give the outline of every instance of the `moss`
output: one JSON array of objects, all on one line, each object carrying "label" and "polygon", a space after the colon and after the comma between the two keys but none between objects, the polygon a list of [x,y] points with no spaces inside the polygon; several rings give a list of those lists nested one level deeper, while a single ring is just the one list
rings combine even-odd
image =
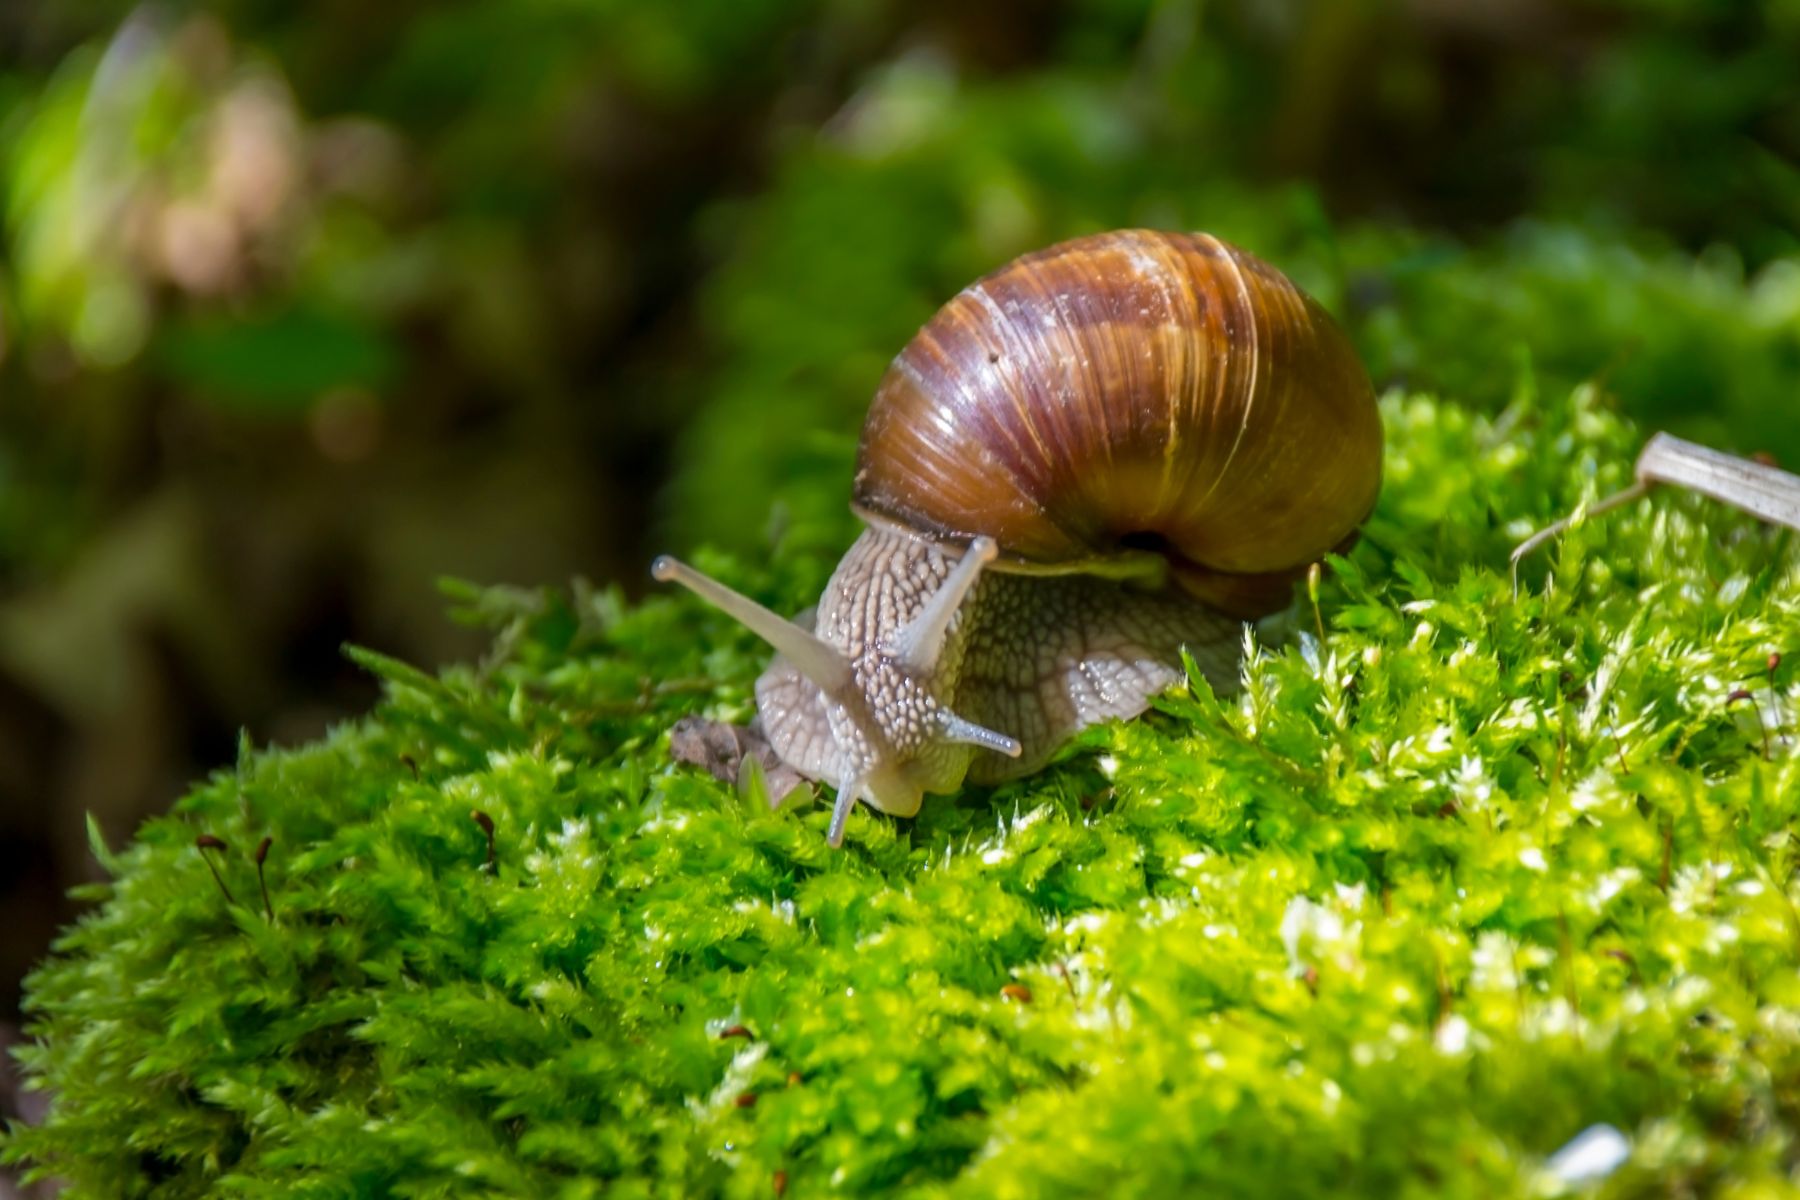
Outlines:
[{"label": "moss", "polygon": [[[729,623],[678,596],[626,608],[613,593],[457,593],[497,634],[491,661],[433,677],[362,651],[388,692],[374,714],[300,751],[250,750],[115,853],[95,842],[111,880],[29,984],[35,1044],[22,1057],[55,1102],[46,1126],[10,1132],[5,1157],[73,1181],[75,1196],[770,1195],[778,1175],[793,1195],[899,1190],[927,1194],[1497,1194],[1555,1187],[1544,1158],[1591,1124],[1627,1133],[1633,1155],[1603,1191],[1776,1187],[1795,1167],[1800,1080],[1795,863],[1800,577],[1793,537],[1689,496],[1667,495],[1574,530],[1511,590],[1505,551],[1530,526],[1625,480],[1639,434],[1588,387],[1541,402],[1525,386],[1496,421],[1420,396],[1387,397],[1388,486],[1363,542],[1332,574],[1291,638],[1254,643],[1241,694],[1221,700],[1198,681],[1140,721],[1097,729],[1036,778],[931,802],[914,822],[856,813],[844,853],[825,847],[823,807],[774,813],[666,757],[666,729],[682,713],[744,718],[762,651]],[[798,607],[826,568],[810,555],[783,552],[758,569],[715,555],[702,561],[773,604]],[[227,902],[194,843],[218,837]],[[248,852],[267,836],[268,919]]]}]

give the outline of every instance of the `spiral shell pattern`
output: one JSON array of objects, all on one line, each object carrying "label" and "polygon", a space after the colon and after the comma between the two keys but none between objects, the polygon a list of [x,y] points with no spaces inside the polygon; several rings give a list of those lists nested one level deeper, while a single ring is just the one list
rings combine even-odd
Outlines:
[{"label": "spiral shell pattern", "polygon": [[859,512],[947,541],[992,536],[1016,567],[1050,567],[1158,550],[1179,584],[1224,611],[1249,617],[1287,604],[1293,580],[1325,554],[1346,544],[1374,505],[1381,480],[1382,435],[1372,387],[1347,338],[1328,315],[1279,271],[1210,235],[1125,230],[1076,239],[1021,257],[964,289],[934,316],[896,358],[881,383],[862,432],[854,494]]}]

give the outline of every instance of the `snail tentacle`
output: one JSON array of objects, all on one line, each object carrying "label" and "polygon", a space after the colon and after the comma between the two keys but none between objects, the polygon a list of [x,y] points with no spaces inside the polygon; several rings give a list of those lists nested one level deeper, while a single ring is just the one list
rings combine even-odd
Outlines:
[{"label": "snail tentacle", "polygon": [[1010,758],[1019,758],[1022,752],[1022,745],[1017,739],[979,725],[945,709],[940,718],[940,737],[946,742],[971,745],[996,752]]},{"label": "snail tentacle", "polygon": [[840,786],[834,806],[827,839],[829,845],[834,849],[841,848],[848,817],[859,799],[865,783],[860,776]]},{"label": "snail tentacle", "polygon": [[669,555],[661,555],[652,563],[652,576],[662,582],[675,582],[687,588],[736,620],[773,647],[804,675],[828,694],[845,691],[851,681],[851,664],[842,653],[801,626],[780,616],[764,606]]},{"label": "snail tentacle", "polygon": [[898,662],[914,672],[929,672],[936,667],[951,623],[980,576],[982,568],[997,557],[998,549],[993,538],[979,537],[972,542],[966,554],[917,615],[888,639],[888,652]]}]

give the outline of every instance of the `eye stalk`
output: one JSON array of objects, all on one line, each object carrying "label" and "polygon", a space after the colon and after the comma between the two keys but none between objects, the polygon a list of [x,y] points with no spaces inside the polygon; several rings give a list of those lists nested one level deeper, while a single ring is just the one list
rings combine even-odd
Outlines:
[{"label": "eye stalk", "polygon": [[[967,768],[966,754],[950,779],[930,748],[944,744],[971,746],[1017,759],[1023,751],[1019,740],[956,714],[938,696],[948,689],[939,672],[950,628],[985,567],[999,555],[994,540],[978,537],[907,622],[889,635],[870,638],[861,653],[846,651],[671,556],[659,556],[652,564],[653,578],[688,588],[765,640],[817,690],[820,711],[827,725],[836,717],[852,726],[859,753],[841,752],[824,778],[839,785],[827,841],[840,847],[848,815],[859,800],[904,816],[917,811],[923,792],[954,790]],[[866,535],[888,540],[894,535]]]},{"label": "eye stalk", "polygon": [[661,555],[652,562],[651,573],[657,581],[679,583],[739,622],[783,655],[810,680],[828,694],[844,690],[850,681],[850,664],[843,654],[808,631],[762,605],[669,555]]},{"label": "eye stalk", "polygon": [[916,674],[928,673],[936,668],[950,624],[968,594],[974,587],[983,568],[998,556],[998,547],[992,538],[980,537],[974,540],[961,560],[919,613],[888,640],[888,652],[896,661]]}]

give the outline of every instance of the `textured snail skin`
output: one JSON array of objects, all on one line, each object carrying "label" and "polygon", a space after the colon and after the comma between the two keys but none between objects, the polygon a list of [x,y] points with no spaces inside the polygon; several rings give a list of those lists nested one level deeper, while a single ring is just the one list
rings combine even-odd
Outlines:
[{"label": "textured snail skin", "polygon": [[1380,485],[1381,429],[1370,383],[1346,338],[1324,311],[1269,265],[1208,235],[1126,230],[1077,239],[1022,257],[972,285],[943,307],[898,356],[877,390],[860,446],[853,499],[864,515],[955,542],[983,534],[996,539],[1010,566],[1061,565],[1115,556],[1136,546],[1161,549],[1177,579],[1195,594],[1239,616],[1258,616],[1287,605],[1293,580],[1352,535],[1373,506]]},{"label": "textured snail skin", "polygon": [[[850,705],[834,701],[785,659],[778,656],[755,687],[759,713],[776,754],[801,773],[836,786],[858,778],[876,779],[885,761],[899,777],[888,787],[871,786],[868,798],[874,806],[903,817],[917,811],[922,793],[954,791],[966,776],[987,783],[1028,773],[1041,765],[1071,732],[1107,719],[1137,715],[1151,697],[1181,678],[1180,651],[1186,645],[1214,687],[1227,691],[1235,682],[1242,623],[1178,595],[1139,593],[1107,580],[1076,576],[1038,577],[986,572],[957,611],[936,662],[928,672],[909,671],[894,660],[887,637],[916,617],[961,557],[923,539],[876,528],[864,533],[846,554],[822,595],[812,632],[847,655],[853,676]],[[1017,758],[940,739],[935,726],[946,711],[1011,736],[1021,744]],[[865,713],[850,711],[857,699],[867,700]]]},{"label": "textured snail skin", "polygon": [[1209,236],[1124,230],[1067,242],[1018,259],[960,292],[903,349],[878,388],[860,445],[852,506],[871,526],[843,557],[812,617],[792,623],[670,558],[659,559],[653,573],[691,588],[757,632],[781,652],[757,683],[758,710],[774,751],[795,770],[839,789],[829,839],[837,844],[857,800],[898,816],[916,813],[924,794],[1006,778],[1038,767],[1068,735],[1104,719],[1133,716],[1181,676],[1184,648],[1218,690],[1235,685],[1243,620],[1287,606],[1294,581],[1325,554],[1346,545],[1373,506],[1381,480],[1381,431],[1372,389],[1347,340],[1323,311],[1274,268]]}]

